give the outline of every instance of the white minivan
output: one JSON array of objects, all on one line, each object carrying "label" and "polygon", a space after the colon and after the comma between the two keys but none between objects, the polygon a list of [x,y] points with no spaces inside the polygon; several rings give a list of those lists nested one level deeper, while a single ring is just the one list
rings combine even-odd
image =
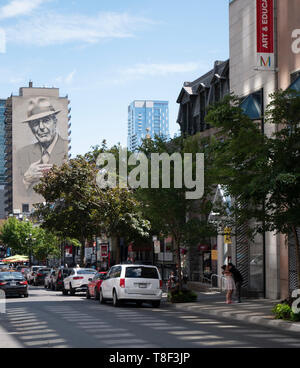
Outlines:
[{"label": "white minivan", "polygon": [[101,304],[108,300],[112,300],[115,307],[119,306],[121,302],[126,302],[134,301],[140,307],[144,301],[146,303],[151,303],[154,308],[159,308],[162,296],[162,280],[157,267],[145,265],[125,264],[127,265],[116,265],[112,267],[106,277],[102,282],[99,295],[99,299]]}]

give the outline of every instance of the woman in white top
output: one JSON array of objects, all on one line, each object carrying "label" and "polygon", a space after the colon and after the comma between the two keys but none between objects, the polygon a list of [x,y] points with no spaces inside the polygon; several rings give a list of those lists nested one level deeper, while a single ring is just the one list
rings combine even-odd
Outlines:
[{"label": "woman in white top", "polygon": [[230,271],[229,268],[229,266],[226,266],[223,273],[226,279],[226,288],[227,292],[226,297],[226,303],[228,304],[232,304],[232,295],[234,290],[236,289],[234,280],[233,275]]}]

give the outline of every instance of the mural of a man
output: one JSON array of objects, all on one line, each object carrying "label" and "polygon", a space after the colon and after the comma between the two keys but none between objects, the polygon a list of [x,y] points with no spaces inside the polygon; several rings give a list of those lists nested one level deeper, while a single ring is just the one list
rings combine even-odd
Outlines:
[{"label": "mural of a man", "polygon": [[18,151],[18,156],[17,163],[23,184],[25,186],[27,193],[39,182],[45,171],[48,171],[54,165],[61,165],[66,158],[68,150],[68,141],[63,139],[59,134],[57,130],[57,116],[60,112],[59,110],[55,110],[47,98],[43,97],[39,97],[34,99],[30,100],[27,113],[27,119],[22,122],[28,124],[37,142],[27,146]]}]

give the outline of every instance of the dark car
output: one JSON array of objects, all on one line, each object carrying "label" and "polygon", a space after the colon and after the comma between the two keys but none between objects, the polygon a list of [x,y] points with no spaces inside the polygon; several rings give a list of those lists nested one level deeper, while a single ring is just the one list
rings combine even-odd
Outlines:
[{"label": "dark car", "polygon": [[0,289],[4,291],[6,296],[21,296],[28,297],[28,284],[21,272],[1,272],[0,275]]},{"label": "dark car", "polygon": [[63,288],[63,282],[64,278],[69,276],[72,271],[72,268],[61,268],[57,270],[56,271],[55,275],[52,278],[52,290],[59,291],[61,291]]},{"label": "dark car", "polygon": [[34,278],[33,282],[34,286],[43,285],[44,285],[45,278],[47,275],[51,270],[50,268],[41,268],[40,270],[39,268],[34,276]]},{"label": "dark car", "polygon": [[103,280],[106,278],[107,272],[99,272],[91,279],[89,279],[89,282],[88,287],[86,293],[86,298],[89,299],[92,297],[96,299],[94,300],[98,300],[99,298],[100,292],[100,288]]}]

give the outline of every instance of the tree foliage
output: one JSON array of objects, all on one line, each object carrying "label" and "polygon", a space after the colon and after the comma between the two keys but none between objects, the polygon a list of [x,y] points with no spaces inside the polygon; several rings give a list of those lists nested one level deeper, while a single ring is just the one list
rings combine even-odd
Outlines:
[{"label": "tree foliage", "polygon": [[13,217],[7,220],[2,226],[0,230],[0,238],[1,242],[11,249],[14,254],[27,255],[33,255],[37,260],[41,261],[45,260],[49,256],[55,256],[59,255],[59,246],[60,242],[58,237],[54,234],[39,227],[30,221],[20,221]]},{"label": "tree foliage", "polygon": [[214,163],[211,174],[215,177],[215,182],[221,184],[225,190],[234,200],[234,214],[237,224],[246,222],[252,219],[256,219],[256,224],[253,228],[257,232],[272,231],[289,235],[294,234],[297,255],[298,281],[300,286],[300,271],[299,242],[296,229],[300,226],[300,167],[299,163],[300,153],[300,94],[292,91],[278,91],[271,96],[272,100],[266,111],[266,122],[272,129],[274,133],[269,137],[266,136],[259,125],[248,118],[239,106],[239,100],[233,95],[211,108],[206,118],[208,122],[219,129],[218,139],[211,148]]}]

